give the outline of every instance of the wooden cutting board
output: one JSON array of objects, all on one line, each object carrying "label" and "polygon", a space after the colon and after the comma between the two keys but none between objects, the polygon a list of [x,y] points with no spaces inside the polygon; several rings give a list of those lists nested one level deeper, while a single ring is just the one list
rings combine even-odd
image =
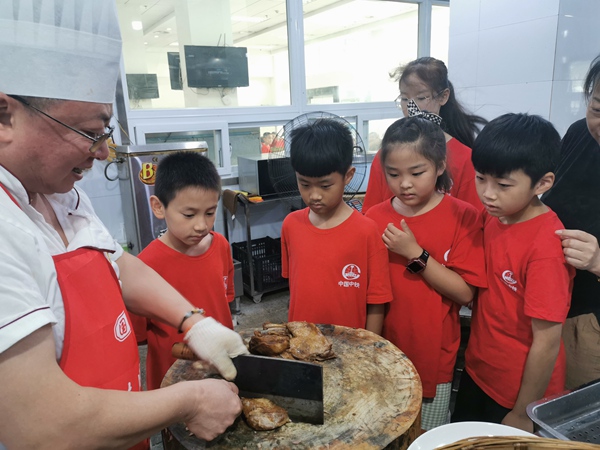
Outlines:
[{"label": "wooden cutting board", "polygon": [[[337,358],[323,362],[323,374],[325,421],[324,425],[314,425],[302,423],[290,423],[273,431],[256,431],[248,427],[241,417],[220,437],[208,443],[190,435],[183,424],[172,425],[163,435],[166,450],[227,449],[384,449],[405,450],[418,435],[420,430],[420,413],[422,394],[420,379],[412,363],[397,347],[381,337],[365,330],[331,325],[318,325],[324,335],[330,339]],[[191,361],[177,360],[164,377],[162,386],[167,386],[180,381],[205,378],[206,373],[197,370]],[[239,332],[247,342],[254,330]]]}]

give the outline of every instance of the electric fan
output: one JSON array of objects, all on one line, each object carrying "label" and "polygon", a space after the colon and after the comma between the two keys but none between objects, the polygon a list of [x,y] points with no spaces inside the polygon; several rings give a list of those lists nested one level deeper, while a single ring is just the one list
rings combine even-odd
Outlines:
[{"label": "electric fan", "polygon": [[290,211],[301,209],[306,206],[302,200],[297,184],[295,172],[290,163],[291,134],[292,130],[320,119],[333,119],[348,127],[353,138],[354,146],[353,166],[357,169],[350,183],[345,187],[344,200],[352,206],[351,201],[358,191],[363,183],[367,170],[365,146],[359,134],[353,125],[345,119],[332,113],[319,111],[303,114],[286,123],[277,134],[272,143],[268,161],[268,171],[271,183],[279,198],[289,206]]}]

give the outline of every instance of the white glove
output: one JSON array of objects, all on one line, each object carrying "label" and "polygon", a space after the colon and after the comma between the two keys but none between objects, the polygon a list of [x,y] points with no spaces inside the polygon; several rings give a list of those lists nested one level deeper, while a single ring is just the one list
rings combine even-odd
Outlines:
[{"label": "white glove", "polygon": [[184,337],[188,345],[198,357],[212,364],[226,380],[232,380],[236,377],[237,372],[231,360],[235,356],[249,353],[240,335],[234,331],[224,326],[211,317],[208,317],[194,324]]}]

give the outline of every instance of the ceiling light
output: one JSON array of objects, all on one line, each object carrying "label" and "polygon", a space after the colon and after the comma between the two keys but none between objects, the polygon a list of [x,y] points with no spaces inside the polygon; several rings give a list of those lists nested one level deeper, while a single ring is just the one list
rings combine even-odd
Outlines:
[{"label": "ceiling light", "polygon": [[179,46],[179,44],[176,40],[175,42],[173,42],[170,44],[168,45],[173,46]]},{"label": "ceiling light", "polygon": [[131,24],[133,30],[138,31],[142,30],[143,29],[143,25],[141,21],[132,21]]},{"label": "ceiling light", "polygon": [[242,22],[255,23],[259,23],[264,21],[268,19],[268,16],[233,16],[231,17],[232,21]]}]

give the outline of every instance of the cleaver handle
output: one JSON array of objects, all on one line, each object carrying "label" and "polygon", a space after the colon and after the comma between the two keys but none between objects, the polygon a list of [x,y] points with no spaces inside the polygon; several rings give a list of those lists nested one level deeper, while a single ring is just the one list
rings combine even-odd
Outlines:
[{"label": "cleaver handle", "polygon": [[179,359],[190,360],[194,361],[199,359],[192,350],[186,343],[182,342],[177,342],[179,343],[174,343],[171,350],[171,354],[174,358]]}]

